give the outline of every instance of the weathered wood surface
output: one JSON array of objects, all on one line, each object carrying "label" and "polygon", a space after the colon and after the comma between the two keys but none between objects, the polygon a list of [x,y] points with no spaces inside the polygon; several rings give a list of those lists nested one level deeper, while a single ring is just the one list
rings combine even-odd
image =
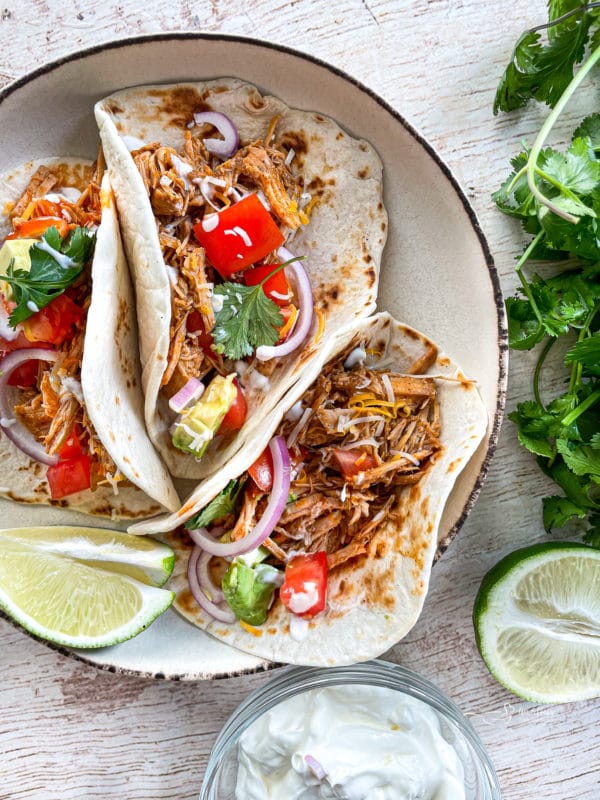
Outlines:
[{"label": "weathered wood surface", "polygon": [[[7,0],[0,9],[0,86],[45,62],[82,47],[133,34],[174,30],[205,30],[259,37],[301,49],[339,66],[378,92],[425,134],[465,187],[489,239],[506,293],[514,289],[513,260],[521,242],[518,230],[491,208],[489,196],[505,176],[508,159],[539,127],[544,108],[495,119],[490,112],[494,88],[519,32],[546,18],[543,0],[515,0],[509,4],[484,0],[367,0],[299,0],[295,2],[218,0],[205,3],[128,0],[98,4],[85,0],[68,5],[55,0],[19,3]],[[190,800],[196,797],[212,742],[228,715],[248,692],[268,679],[262,674],[213,683],[172,684],[106,674],[57,654],[0,620],[0,797],[12,800],[64,800],[124,798]],[[544,707],[519,701],[492,681],[476,652],[471,622],[472,603],[482,575],[504,554],[513,548],[543,539],[540,499],[548,489],[531,459],[517,447],[513,426],[507,423],[483,493],[461,534],[437,566],[422,618],[407,639],[387,656],[432,678],[471,718],[495,762],[506,800],[592,800],[599,797],[600,716],[597,702]],[[531,362],[525,354],[517,356],[510,367],[509,408],[530,393]],[[584,108],[597,105],[589,85],[561,120],[558,131],[566,135]]]}]

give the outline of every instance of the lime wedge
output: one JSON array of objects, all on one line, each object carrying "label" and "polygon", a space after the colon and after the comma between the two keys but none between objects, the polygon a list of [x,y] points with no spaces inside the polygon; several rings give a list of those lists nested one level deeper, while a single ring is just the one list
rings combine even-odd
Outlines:
[{"label": "lime wedge", "polygon": [[473,617],[479,651],[492,675],[511,692],[527,700],[543,703],[558,703],[585,699],[600,696],[600,550],[567,542],[541,544],[518,550],[501,560],[484,578],[476,598]]},{"label": "lime wedge", "polygon": [[77,560],[54,554],[21,542],[5,538],[0,540],[0,606],[15,620],[33,634],[58,644],[80,648],[96,648],[116,644],[137,635],[170,606],[174,598],[174,593],[142,583],[128,576],[85,564]]},{"label": "lime wedge", "polygon": [[3,545],[3,539],[32,546],[39,552],[51,553],[75,559],[91,566],[100,567],[129,576],[143,583],[161,587],[171,575],[174,565],[174,554],[171,548],[150,538],[139,537],[122,532],[98,528],[73,526],[50,526],[44,527],[17,528],[0,530],[0,549]]}]

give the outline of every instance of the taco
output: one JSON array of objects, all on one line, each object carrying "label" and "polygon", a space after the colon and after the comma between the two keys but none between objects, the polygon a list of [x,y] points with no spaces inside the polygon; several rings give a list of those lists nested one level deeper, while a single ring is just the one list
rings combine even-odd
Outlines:
[{"label": "taco", "polygon": [[103,166],[70,159],[49,159],[42,162],[31,162],[1,178],[0,270],[0,494],[18,502],[52,504],[114,518],[136,518],[179,507],[179,500],[168,473],[145,432],[132,289],[120,240],[114,200]]},{"label": "taco", "polygon": [[323,345],[338,329],[374,312],[381,254],[386,237],[387,217],[381,201],[383,167],[370,144],[353,138],[326,116],[290,108],[274,96],[262,96],[255,87],[232,78],[201,83],[138,87],[116,93],[96,105],[96,116],[118,205],[124,240],[135,282],[147,429],[173,476],[199,479],[217,472],[260,429],[263,419],[318,356]]},{"label": "taco", "polygon": [[267,421],[242,474],[224,470],[210,497],[204,484],[176,515],[134,527],[172,528],[185,519],[185,527],[167,536],[178,555],[170,587],[176,592],[175,608],[192,622],[231,645],[261,657],[291,663],[326,665],[350,663],[378,656],[404,636],[416,622],[426,595],[442,511],[455,481],[483,437],[486,426],[486,412],[475,385],[425,337],[382,313],[340,333],[325,356],[325,365],[315,367],[302,386],[292,392]]}]

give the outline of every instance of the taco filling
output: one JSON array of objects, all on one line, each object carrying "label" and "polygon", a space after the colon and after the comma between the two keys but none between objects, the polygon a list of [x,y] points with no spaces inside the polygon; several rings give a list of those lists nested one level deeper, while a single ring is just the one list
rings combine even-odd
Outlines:
[{"label": "taco filling", "polygon": [[223,492],[185,524],[194,545],[188,567],[188,578],[194,598],[205,611],[223,622],[241,621],[254,627],[265,622],[276,594],[293,617],[310,618],[326,610],[328,574],[353,559],[362,558],[384,519],[400,526],[401,520],[395,519],[398,491],[421,480],[440,450],[440,414],[435,380],[364,366],[365,350],[357,347],[326,365],[313,385],[287,413],[271,443],[243,477],[230,483]]},{"label": "taco filling", "polygon": [[91,296],[91,267],[97,231],[102,215],[100,183],[101,166],[75,168],[60,164],[50,168],[40,165],[9,214],[12,229],[0,249],[0,401],[2,433],[27,455],[47,466],[46,476],[52,499],[57,500],[80,491],[106,485],[117,486],[126,481],[99,439],[87,414],[81,384],[81,372],[87,313]]},{"label": "taco filling", "polygon": [[247,409],[243,382],[249,360],[257,359],[253,379],[267,383],[271,368],[267,362],[298,349],[307,336],[313,316],[312,292],[305,269],[282,245],[309,217],[299,208],[311,199],[302,191],[302,181],[293,171],[294,150],[284,150],[273,144],[278,117],[273,118],[263,137],[239,149],[239,135],[232,121],[224,114],[209,111],[195,114],[188,124],[181,152],[158,143],[125,142],[132,149],[132,157],[144,183],[156,221],[161,251],[169,276],[171,295],[171,315],[168,353],[161,381],[161,394],[177,417],[171,430],[173,446],[200,459],[214,436],[232,434],[245,424]]}]

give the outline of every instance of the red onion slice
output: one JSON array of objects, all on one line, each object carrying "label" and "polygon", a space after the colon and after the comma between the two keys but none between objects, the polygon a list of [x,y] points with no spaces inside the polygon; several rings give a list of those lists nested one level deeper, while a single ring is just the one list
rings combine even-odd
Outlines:
[{"label": "red onion slice", "polygon": [[319,761],[312,756],[308,754],[304,756],[304,760],[306,764],[313,773],[318,780],[322,780],[326,776],[326,772],[324,768]]},{"label": "red onion slice", "polygon": [[[273,346],[259,346],[256,351],[256,358],[260,361],[267,361],[273,358],[287,355],[297,349],[305,340],[310,330],[313,318],[313,295],[310,280],[301,262],[293,261],[284,270],[286,274],[291,280],[295,287],[299,313],[293,331],[283,343]],[[282,247],[278,251],[278,255],[284,262],[295,258],[286,248]]]},{"label": "red onion slice", "polygon": [[182,389],[181,389],[169,399],[169,408],[179,414],[188,405],[202,396],[205,388],[203,383],[192,376],[187,382]]},{"label": "red onion slice", "polygon": [[228,607],[224,608],[209,600],[202,587],[198,573],[198,566],[202,551],[199,547],[194,546],[189,557],[187,573],[188,582],[193,596],[196,601],[209,615],[218,620],[225,623],[232,624],[236,622],[236,618],[234,614]]},{"label": "red onion slice", "polygon": [[216,605],[224,600],[224,594],[221,588],[214,583],[210,574],[209,564],[213,556],[209,553],[202,551],[197,564],[197,574],[199,582],[202,588],[206,589],[210,594],[212,600]]},{"label": "red onion slice", "polygon": [[273,458],[273,471],[274,477],[273,486],[268,503],[261,518],[252,531],[242,539],[226,543],[215,541],[205,528],[189,531],[197,545],[210,554],[223,557],[241,555],[259,547],[272,532],[281,517],[289,495],[291,466],[288,451],[283,437],[277,435],[269,442],[269,449]]},{"label": "red onion slice", "polygon": [[203,143],[208,151],[226,160],[235,153],[239,146],[239,135],[236,126],[230,118],[221,112],[208,111],[206,112],[194,113],[194,120],[197,125],[208,123],[214,126],[223,137],[223,139],[209,138],[204,138]]},{"label": "red onion slice", "polygon": [[16,368],[30,360],[41,360],[53,362],[57,359],[57,353],[53,350],[38,348],[16,350],[10,353],[0,361],[0,426],[3,432],[13,443],[19,449],[31,458],[50,466],[58,463],[58,455],[49,455],[40,443],[36,441],[32,434],[14,418],[14,410],[8,396],[8,381],[12,373]]}]

